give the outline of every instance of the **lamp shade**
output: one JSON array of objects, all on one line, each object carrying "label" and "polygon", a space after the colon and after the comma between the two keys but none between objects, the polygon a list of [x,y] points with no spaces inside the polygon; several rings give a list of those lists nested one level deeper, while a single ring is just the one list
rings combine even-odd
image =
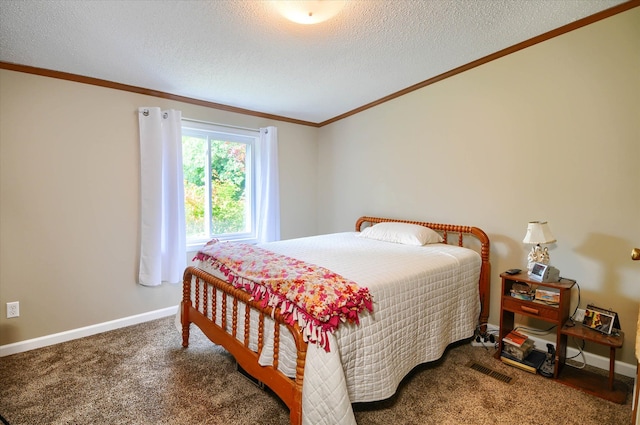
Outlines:
[{"label": "lamp shade", "polygon": [[528,223],[526,234],[523,240],[523,243],[530,244],[535,244],[552,243],[557,241],[551,232],[547,222],[532,221]]}]

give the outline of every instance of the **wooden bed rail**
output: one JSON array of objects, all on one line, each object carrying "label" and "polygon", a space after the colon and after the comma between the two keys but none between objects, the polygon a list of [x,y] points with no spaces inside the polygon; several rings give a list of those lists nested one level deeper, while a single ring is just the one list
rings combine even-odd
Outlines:
[{"label": "wooden bed rail", "polygon": [[356,231],[360,232],[364,224],[372,225],[384,222],[396,222],[420,225],[430,228],[441,233],[445,243],[449,243],[449,234],[453,233],[458,235],[457,246],[463,246],[463,239],[465,235],[469,235],[477,239],[480,244],[481,267],[479,281],[479,290],[480,294],[481,310],[479,318],[479,324],[482,332],[485,332],[490,310],[490,276],[491,268],[489,256],[490,248],[490,242],[486,233],[479,228],[475,227],[406,220],[364,216],[358,219],[356,223]]},{"label": "wooden bed rail", "polygon": [[[188,347],[191,322],[196,324],[211,341],[224,347],[235,359],[238,364],[249,374],[275,392],[290,409],[290,424],[302,424],[302,391],[304,368],[307,350],[307,345],[297,324],[292,326],[285,323],[280,313],[270,307],[262,308],[258,302],[251,300],[251,295],[195,267],[189,267],[184,271],[183,288],[183,299],[181,304],[182,342],[183,347]],[[280,345],[280,325],[286,327],[293,337],[297,350],[295,379],[290,378],[277,369]],[[274,345],[273,366],[261,366],[258,361],[264,344],[265,326],[265,315],[273,318]],[[249,345],[252,310],[258,313],[258,348],[254,351]],[[243,321],[243,335],[237,336],[239,319]],[[227,321],[229,297],[231,301],[231,325]],[[220,324],[216,323],[218,307],[221,312],[219,319]],[[238,310],[242,309],[239,302],[244,304],[244,312]],[[195,295],[192,299],[192,291]]]}]

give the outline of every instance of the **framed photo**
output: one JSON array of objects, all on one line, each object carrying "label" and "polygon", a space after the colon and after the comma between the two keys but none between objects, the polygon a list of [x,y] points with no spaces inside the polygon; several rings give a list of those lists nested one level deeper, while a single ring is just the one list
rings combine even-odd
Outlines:
[{"label": "framed photo", "polygon": [[611,334],[613,330],[620,326],[617,323],[617,314],[611,311],[602,309],[591,305],[588,305],[585,311],[585,315],[583,321],[583,325],[600,332],[607,334]]}]

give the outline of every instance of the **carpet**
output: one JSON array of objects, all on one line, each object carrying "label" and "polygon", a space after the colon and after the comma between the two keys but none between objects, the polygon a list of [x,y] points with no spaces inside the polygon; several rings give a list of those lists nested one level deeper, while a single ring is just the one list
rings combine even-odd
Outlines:
[{"label": "carpet", "polygon": [[[138,425],[165,424],[286,425],[289,419],[288,409],[275,395],[256,386],[237,371],[232,357],[222,348],[214,345],[193,325],[189,349],[181,348],[181,337],[173,325],[173,318],[163,318],[149,322],[43,348],[0,358],[0,414],[10,425],[81,424]],[[612,403],[568,387],[549,379],[513,368],[493,358],[494,350],[461,343],[450,346],[440,360],[417,367],[404,379],[393,398],[380,402],[353,405],[358,425],[407,424],[514,424],[518,423],[595,425],[631,423],[631,394],[624,405]],[[511,383],[487,375],[471,364],[476,364],[511,378]],[[633,379],[616,376],[632,389]]]}]

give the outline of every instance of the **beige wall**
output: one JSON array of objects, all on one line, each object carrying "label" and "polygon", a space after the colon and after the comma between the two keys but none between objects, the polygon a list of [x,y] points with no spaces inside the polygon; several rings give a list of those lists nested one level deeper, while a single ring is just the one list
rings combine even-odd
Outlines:
[{"label": "beige wall", "polygon": [[[527,248],[521,243],[528,220],[547,219],[559,242],[550,246],[552,261],[565,276],[577,279],[582,289],[582,308],[588,302],[618,310],[628,339],[618,359],[634,364],[633,349],[640,288],[640,265],[629,260],[631,247],[640,245],[640,190],[640,10],[634,9],[495,61],[325,127],[317,129],[221,111],[113,90],[0,70],[0,307],[0,345],[50,334],[175,305],[180,297],[180,287],[171,285],[147,289],[136,284],[139,239],[137,106],[157,106],[180,109],[187,118],[251,127],[278,125],[280,138],[282,238],[352,229],[357,216],[368,214],[474,225],[487,230],[492,242],[492,323],[497,324],[499,272],[512,267],[524,267]],[[5,320],[4,303],[20,300],[21,318]],[[587,350],[606,356],[607,352],[588,345]]]},{"label": "beige wall", "polygon": [[[364,214],[407,218],[479,226],[489,234],[492,244],[491,258],[493,267],[490,323],[499,324],[499,273],[511,267],[525,268],[528,248],[522,244],[528,220],[548,220],[558,242],[550,246],[551,262],[564,276],[577,279],[582,290],[581,308],[589,302],[618,311],[627,340],[618,359],[635,365],[633,351],[640,293],[640,263],[630,261],[631,248],[640,244],[640,7],[484,65],[320,129],[319,158],[319,232],[352,229],[354,218]],[[609,352],[588,344],[587,350],[607,357]],[[573,295],[572,309],[577,304],[577,290]]]},{"label": "beige wall", "polygon": [[[269,125],[278,126],[281,188],[282,237],[287,238],[316,234],[317,209],[315,202],[317,143],[317,129],[309,127],[252,117],[115,90],[8,71],[0,70],[0,304],[0,345],[39,337],[177,305],[181,295],[180,286],[167,284],[154,288],[137,286],[139,229],[139,156],[137,110],[138,106],[157,106],[182,110],[184,117],[207,121],[256,128]],[[20,301],[20,317],[6,320],[5,303],[12,301]]]}]

